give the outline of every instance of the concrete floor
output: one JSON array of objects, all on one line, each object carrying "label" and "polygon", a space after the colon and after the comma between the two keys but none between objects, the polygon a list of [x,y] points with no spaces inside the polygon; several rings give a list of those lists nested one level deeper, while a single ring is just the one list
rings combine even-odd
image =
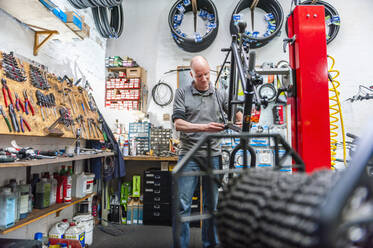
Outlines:
[{"label": "concrete floor", "polygon": [[[159,226],[137,225],[120,225],[114,227],[121,235],[115,236],[111,235],[104,232],[99,229],[99,227],[95,227],[93,237],[93,245],[88,248],[159,248],[172,248],[172,228],[168,226]],[[202,248],[201,233],[201,228],[191,228],[191,233],[190,248]]]}]

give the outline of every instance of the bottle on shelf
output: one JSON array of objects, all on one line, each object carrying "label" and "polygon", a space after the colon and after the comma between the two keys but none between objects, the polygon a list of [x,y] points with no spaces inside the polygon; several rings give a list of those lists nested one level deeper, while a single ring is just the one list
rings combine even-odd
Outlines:
[{"label": "bottle on shelf", "polygon": [[39,181],[40,180],[39,175],[38,173],[33,173],[35,174],[32,174],[31,184],[31,188],[32,202],[33,207],[35,204],[36,189],[36,185]]},{"label": "bottle on shelf", "polygon": [[30,185],[25,183],[25,181],[24,180],[20,180],[20,184],[17,186],[19,194],[19,207],[20,219],[26,218],[27,217],[29,212],[30,192]]},{"label": "bottle on shelf", "polygon": [[39,209],[43,209],[48,207],[51,205],[50,204],[51,185],[47,178],[42,178],[41,181],[38,182],[36,186],[35,205],[34,207]]},{"label": "bottle on shelf", "polygon": [[50,201],[50,205],[54,205],[56,202],[57,196],[57,192],[58,182],[54,177],[50,177],[51,188]]},{"label": "bottle on shelf", "polygon": [[16,200],[15,217],[15,221],[19,221],[20,217],[20,212],[19,207],[20,203],[19,202],[20,198],[20,194],[19,194],[17,186],[17,182],[16,179],[10,179],[9,182],[8,187],[10,187],[12,191],[12,193],[16,196]]},{"label": "bottle on shelf", "polygon": [[16,205],[16,200],[17,202],[16,196],[12,193],[12,189],[8,187],[4,187],[1,192],[0,195],[0,229],[5,229],[10,227],[14,225],[16,220],[15,221]]},{"label": "bottle on shelf", "polygon": [[72,166],[69,166],[65,176],[66,177],[64,181],[64,187],[63,185],[64,191],[64,202],[71,202],[72,198]]},{"label": "bottle on shelf", "polygon": [[63,203],[63,180],[62,176],[58,175],[60,174],[56,172],[56,173],[53,174],[53,176],[57,181],[56,198],[56,203]]}]

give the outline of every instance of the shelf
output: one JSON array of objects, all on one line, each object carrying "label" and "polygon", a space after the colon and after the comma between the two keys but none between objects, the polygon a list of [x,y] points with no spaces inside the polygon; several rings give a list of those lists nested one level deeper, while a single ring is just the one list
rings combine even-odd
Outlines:
[{"label": "shelf", "polygon": [[77,155],[73,157],[58,157],[54,159],[42,159],[38,160],[22,161],[18,161],[10,163],[0,163],[0,168],[22,167],[38,166],[40,165],[51,164],[62,163],[80,160],[103,157],[113,156],[115,154],[112,152],[102,152],[104,153],[93,154],[89,154]]},{"label": "shelf", "polygon": [[178,156],[166,157],[148,156],[123,156],[124,160],[131,161],[162,161],[177,162],[178,160]]},{"label": "shelf", "polygon": [[20,228],[25,226],[34,222],[50,215],[61,211],[64,209],[74,205],[87,199],[96,194],[92,193],[82,198],[73,198],[71,202],[69,203],[64,203],[56,204],[48,208],[42,209],[34,209],[26,218],[19,221],[13,226],[7,229],[2,230],[1,229],[0,234],[6,234]]},{"label": "shelf", "polygon": [[49,10],[38,0],[26,0],[28,1],[20,0],[14,0],[10,1],[0,1],[0,7],[4,10],[9,14],[13,16],[25,24],[29,24],[50,30],[55,30],[59,32],[55,36],[55,38],[60,40],[69,41],[76,39],[81,39],[78,35],[73,32],[67,25],[58,18]]}]

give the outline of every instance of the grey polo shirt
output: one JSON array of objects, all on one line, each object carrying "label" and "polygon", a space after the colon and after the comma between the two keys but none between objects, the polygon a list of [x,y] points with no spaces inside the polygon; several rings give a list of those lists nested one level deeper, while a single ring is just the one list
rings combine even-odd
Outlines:
[{"label": "grey polo shirt", "polygon": [[[182,119],[188,122],[198,124],[204,124],[212,122],[223,123],[223,120],[221,116],[214,88],[211,83],[209,89],[204,92],[200,92],[194,87],[192,82],[190,85],[177,89],[174,100],[172,120],[178,119]],[[184,132],[180,132],[181,150],[179,155],[184,155],[200,140],[202,136],[206,134],[205,132],[192,132],[188,133]],[[228,99],[227,95],[224,91],[218,90],[217,95],[225,113],[228,107]],[[212,155],[215,156],[220,154],[220,141],[215,139],[212,143]],[[199,156],[206,156],[207,145],[205,145],[194,155]]]}]

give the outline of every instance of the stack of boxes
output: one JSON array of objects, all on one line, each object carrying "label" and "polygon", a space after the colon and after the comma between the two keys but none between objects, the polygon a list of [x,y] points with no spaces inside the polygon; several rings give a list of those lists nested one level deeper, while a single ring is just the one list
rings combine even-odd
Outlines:
[{"label": "stack of boxes", "polygon": [[119,56],[114,56],[110,57],[106,57],[105,61],[106,67],[136,67],[138,66],[136,62],[136,61],[129,57],[125,57],[123,58]]},{"label": "stack of boxes", "polygon": [[[106,83],[105,106],[112,109],[116,109],[123,110],[121,109],[132,110],[140,110],[141,90],[141,78],[142,68],[137,67],[135,68],[122,68],[115,72],[111,73],[112,76],[107,79]],[[115,60],[114,59],[114,64],[121,63]]]},{"label": "stack of boxes", "polygon": [[144,196],[143,223],[146,225],[171,225],[171,176],[169,171],[152,170],[148,170],[144,172]]}]

